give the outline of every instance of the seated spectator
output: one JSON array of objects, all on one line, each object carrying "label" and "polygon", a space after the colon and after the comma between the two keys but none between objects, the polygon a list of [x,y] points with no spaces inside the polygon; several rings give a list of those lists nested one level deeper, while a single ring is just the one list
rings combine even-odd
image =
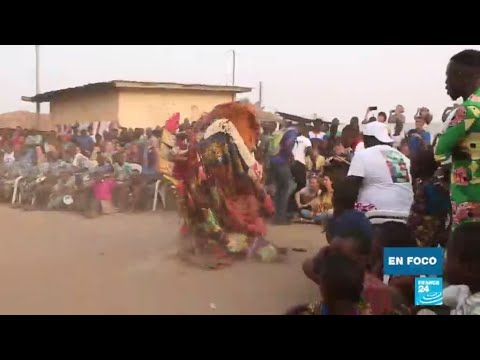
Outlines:
[{"label": "seated spectator", "polygon": [[79,136],[76,136],[75,141],[76,143],[79,147],[82,152],[83,153],[87,153],[85,152],[91,153],[93,150],[95,143],[94,141],[88,133],[86,129],[81,130],[81,131]]},{"label": "seated spectator", "polygon": [[83,153],[82,152],[80,147],[76,147],[76,153],[71,164],[75,167],[81,170],[89,170],[93,169],[97,165],[96,161],[90,160],[88,156]]},{"label": "seated spectator", "polygon": [[363,143],[363,139],[357,127],[351,125],[347,125],[342,131],[341,136],[341,143],[344,149],[341,153],[346,154],[348,161],[350,161],[357,148],[359,144]]},{"label": "seated spectator", "polygon": [[9,166],[13,164],[15,161],[15,157],[13,147],[8,143],[6,143],[3,148],[3,163],[5,166]]},{"label": "seated spectator", "polygon": [[301,222],[309,222],[317,224],[322,224],[327,220],[333,217],[333,207],[332,200],[334,191],[333,190],[333,184],[328,176],[324,176],[323,181],[321,185],[321,191],[320,195],[315,198],[310,203],[310,208],[304,208],[300,209],[301,218],[306,221]]},{"label": "seated spectator", "polygon": [[399,144],[398,149],[405,157],[410,158],[410,150],[408,144],[408,139],[405,138],[400,141],[400,146]]},{"label": "seated spectator", "polygon": [[[332,203],[334,211],[334,216],[337,217],[341,216],[345,212],[350,210],[354,210],[357,196],[355,189],[349,179],[344,179],[333,182],[333,191]],[[325,173],[331,178],[330,172],[329,170]]]},{"label": "seated spectator", "polygon": [[311,177],[308,181],[308,185],[300,190],[301,191],[296,192],[295,197],[295,201],[298,210],[306,209],[311,210],[313,206],[318,206],[319,199],[321,192],[320,185],[319,181],[317,177]]},{"label": "seated spectator", "polygon": [[480,232],[480,223],[465,223],[458,226],[454,231],[447,245],[447,254],[445,270],[445,279],[449,286],[443,290],[443,301],[451,310],[451,315],[480,315],[480,242],[477,237]]},{"label": "seated spectator", "polygon": [[124,152],[120,152],[115,154],[114,165],[114,176],[116,181],[116,185],[113,196],[115,205],[118,207],[121,212],[126,211],[129,205],[130,184],[129,180],[133,172],[130,164],[126,163],[125,159],[126,157]]},{"label": "seated spectator", "polygon": [[363,283],[365,274],[365,270],[360,264],[350,257],[339,253],[332,252],[324,256],[323,260],[316,270],[319,281],[319,286],[322,302],[307,305],[297,306],[286,313],[289,315],[370,315],[370,310],[368,306],[362,299]]},{"label": "seated spectator", "polygon": [[380,225],[376,225],[374,229],[374,237],[371,255],[371,259],[369,265],[372,273],[380,279],[387,285],[396,290],[399,298],[399,304],[396,306],[404,306],[408,312],[412,312],[414,305],[414,282],[415,276],[392,276],[384,275],[383,270],[383,256],[384,248],[389,247],[418,247],[411,231],[405,224],[397,222],[387,222]]},{"label": "seated spectator", "polygon": [[328,252],[333,251],[350,256],[366,269],[363,291],[362,295],[366,302],[370,305],[372,314],[377,315],[394,313],[394,292],[373,274],[369,272],[367,267],[371,252],[373,233],[372,226],[364,214],[355,210],[345,211],[339,218],[335,218],[329,226],[332,238],[331,245],[324,248],[313,258],[306,260],[303,265],[303,270],[307,277],[319,285],[318,271],[321,267],[324,258]]}]

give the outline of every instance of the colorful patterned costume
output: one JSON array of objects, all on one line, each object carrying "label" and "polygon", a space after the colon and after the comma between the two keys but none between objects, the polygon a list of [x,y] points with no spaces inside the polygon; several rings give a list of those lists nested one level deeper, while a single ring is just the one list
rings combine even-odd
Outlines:
[{"label": "colorful patterned costume", "polygon": [[450,206],[448,189],[441,184],[432,179],[423,180],[417,178],[414,185],[414,199],[408,220],[407,225],[412,231],[419,246],[424,247],[435,247],[439,245],[445,246],[450,234]]},{"label": "colorful patterned costume", "polygon": [[480,88],[477,91],[452,113],[452,118],[446,131],[439,138],[435,150],[436,160],[443,162],[452,156],[451,187],[450,185],[453,219],[453,227],[465,222],[480,221]]},{"label": "colorful patterned costume", "polygon": [[187,157],[188,166],[182,166],[183,172],[177,175],[181,214],[184,220],[181,233],[182,237],[180,255],[184,259],[206,268],[214,268],[231,263],[233,257],[258,257],[264,261],[274,261],[278,254],[278,249],[264,240],[266,229],[264,217],[273,213],[273,208],[271,200],[264,190],[260,180],[262,176],[262,167],[255,159],[252,152],[257,142],[259,127],[252,109],[248,105],[233,103],[219,106],[193,130],[189,134]]},{"label": "colorful patterned costume", "polygon": [[[329,315],[328,309],[326,305],[320,301],[319,302],[315,302],[303,305],[298,306],[289,311],[289,315]],[[370,305],[362,298],[359,303],[356,311],[355,311],[350,315],[372,315]]]}]

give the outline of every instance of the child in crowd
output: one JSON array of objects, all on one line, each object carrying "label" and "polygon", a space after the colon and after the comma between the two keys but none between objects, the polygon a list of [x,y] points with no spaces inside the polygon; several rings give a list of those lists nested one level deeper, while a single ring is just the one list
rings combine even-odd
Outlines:
[{"label": "child in crowd", "polygon": [[389,247],[417,247],[417,244],[410,229],[403,223],[393,221],[374,226],[374,237],[369,265],[372,274],[382,281],[395,291],[394,298],[396,302],[395,308],[403,308],[408,313],[413,309],[414,303],[414,276],[392,276],[384,275],[383,270],[383,256],[384,248]]},{"label": "child in crowd", "polygon": [[342,254],[349,256],[357,261],[365,270],[364,283],[362,295],[371,308],[372,314],[376,315],[389,314],[394,313],[394,292],[373,274],[369,272],[368,264],[371,252],[373,233],[372,225],[364,214],[355,210],[346,210],[328,225],[329,236],[332,237],[330,245],[320,250],[318,254],[313,258],[307,259],[303,265],[303,270],[306,276],[319,285],[319,279],[318,275],[325,257],[329,251],[336,251]]},{"label": "child in crowd", "polygon": [[314,144],[312,147],[312,150],[310,154],[306,156],[305,160],[306,162],[305,164],[307,173],[307,177],[316,176],[321,176],[323,173],[323,168],[325,164],[325,158],[319,153],[318,144]]},{"label": "child in crowd", "polygon": [[115,209],[112,203],[113,193],[114,188],[116,187],[116,183],[112,175],[99,170],[94,174],[94,183],[93,187],[94,197],[100,204],[101,209],[102,213],[106,215],[114,213]]},{"label": "child in crowd", "polygon": [[480,243],[478,237],[480,233],[480,223],[465,223],[455,229],[447,246],[447,256],[445,270],[445,280],[451,285],[443,290],[443,303],[451,308],[451,315],[480,315]]},{"label": "child in crowd", "polygon": [[319,303],[298,306],[288,311],[287,315],[369,315],[369,309],[361,299],[361,295],[363,290],[364,268],[357,262],[348,256],[333,252],[329,252],[324,258],[318,269],[319,288],[323,301]]}]

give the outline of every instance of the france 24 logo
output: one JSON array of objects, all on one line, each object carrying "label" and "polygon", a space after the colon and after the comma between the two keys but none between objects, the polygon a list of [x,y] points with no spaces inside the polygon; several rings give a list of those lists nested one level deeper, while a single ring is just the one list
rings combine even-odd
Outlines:
[{"label": "france 24 logo", "polygon": [[423,277],[419,278],[415,278],[415,306],[439,306],[443,305],[443,282],[442,278],[436,278]]}]

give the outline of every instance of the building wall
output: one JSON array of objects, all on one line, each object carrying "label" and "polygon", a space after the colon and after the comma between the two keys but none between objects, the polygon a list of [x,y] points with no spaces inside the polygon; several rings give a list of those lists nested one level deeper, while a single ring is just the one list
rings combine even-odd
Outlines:
[{"label": "building wall", "polygon": [[53,125],[81,123],[87,123],[99,121],[118,121],[118,89],[110,89],[112,90],[86,92],[60,96],[54,99],[50,103],[50,110],[51,122]]},{"label": "building wall", "polygon": [[209,112],[217,105],[232,101],[233,97],[233,93],[215,92],[189,91],[183,90],[179,91],[175,90],[143,89],[121,89],[119,92],[119,120],[121,126],[132,128],[139,127],[145,128],[148,127],[163,126],[166,120],[175,113],[179,111],[181,120],[188,118],[192,121],[196,120],[205,112]]}]

